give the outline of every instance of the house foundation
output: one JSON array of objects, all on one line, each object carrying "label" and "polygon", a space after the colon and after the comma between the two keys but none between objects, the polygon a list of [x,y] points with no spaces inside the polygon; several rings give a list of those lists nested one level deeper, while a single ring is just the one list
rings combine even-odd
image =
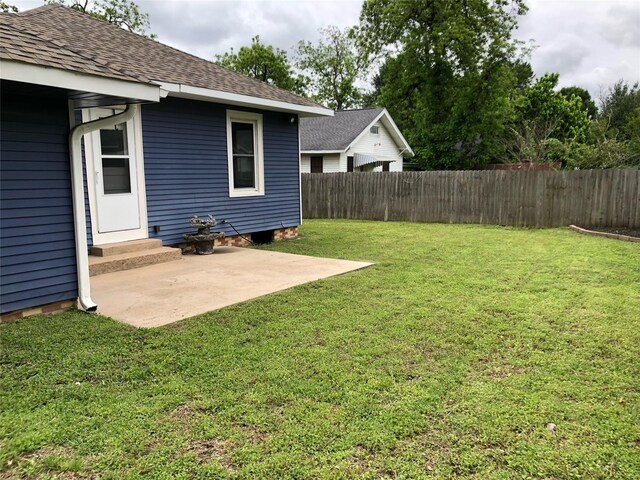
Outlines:
[{"label": "house foundation", "polygon": [[[252,243],[250,242],[263,243],[265,242],[258,242],[253,238],[254,234],[248,232],[247,234],[228,236],[214,240],[214,247],[221,247],[228,246],[241,247],[250,245]],[[298,237],[298,227],[294,226],[273,230],[272,241],[288,240],[293,239]],[[192,249],[192,246],[185,243],[175,245],[183,249],[183,253],[190,253]],[[260,232],[262,238],[265,232]]]},{"label": "house foundation", "polygon": [[71,308],[75,305],[75,300],[67,300],[46,304],[38,307],[34,307],[5,313],[0,316],[0,324],[11,322],[23,318],[35,315],[40,315],[42,314],[47,315],[61,313]]}]

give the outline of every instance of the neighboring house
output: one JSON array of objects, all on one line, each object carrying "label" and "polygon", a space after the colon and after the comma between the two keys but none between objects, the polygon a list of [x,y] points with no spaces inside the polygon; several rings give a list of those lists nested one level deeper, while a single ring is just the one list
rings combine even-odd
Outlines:
[{"label": "neighboring house", "polygon": [[301,167],[302,173],[319,173],[369,171],[384,171],[399,172],[403,170],[403,158],[413,157],[413,152],[386,109],[382,108],[336,111],[334,117],[305,118],[300,121]]},{"label": "neighboring house", "polygon": [[[222,67],[55,3],[18,14],[0,13],[1,142],[0,149],[0,314],[48,304],[44,311],[56,310],[56,302],[78,298],[81,309],[95,310],[90,294],[88,250],[91,246],[143,239],[159,239],[165,246],[183,242],[183,234],[192,230],[188,223],[190,216],[213,214],[218,220],[227,219],[241,234],[282,237],[293,233],[301,222],[298,119],[302,116],[330,115],[334,112],[296,95],[227,70]],[[215,228],[229,235],[237,235],[226,223]]]}]

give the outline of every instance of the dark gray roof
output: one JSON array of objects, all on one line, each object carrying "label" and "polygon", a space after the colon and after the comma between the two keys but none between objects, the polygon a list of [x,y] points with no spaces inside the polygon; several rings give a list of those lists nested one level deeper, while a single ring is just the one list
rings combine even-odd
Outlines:
[{"label": "dark gray roof", "polygon": [[181,84],[311,107],[322,107],[316,103],[302,97],[224,68],[214,63],[186,53],[90,16],[57,4],[53,4],[20,13],[0,13],[0,58],[119,79],[146,83],[152,81]]},{"label": "dark gray roof", "polygon": [[336,111],[334,117],[324,117],[300,118],[300,139],[302,151],[329,151],[346,149],[355,139],[384,109],[379,107],[370,109],[348,110]]}]

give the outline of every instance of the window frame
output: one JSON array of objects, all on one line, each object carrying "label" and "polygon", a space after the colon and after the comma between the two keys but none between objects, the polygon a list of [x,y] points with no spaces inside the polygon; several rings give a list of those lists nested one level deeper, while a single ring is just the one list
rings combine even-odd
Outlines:
[{"label": "window frame", "polygon": [[[226,119],[227,141],[228,168],[229,190],[229,197],[239,197],[260,196],[265,194],[264,189],[264,166],[263,143],[263,115],[257,113],[231,110],[227,110]],[[232,123],[239,123],[252,124],[254,133],[254,158],[255,180],[255,187],[243,188],[234,188],[234,168],[232,136]]]},{"label": "window frame", "polygon": [[[380,129],[379,125],[371,125],[369,129],[370,135],[375,136],[379,136],[380,134]],[[374,131],[375,128],[375,133]]]}]

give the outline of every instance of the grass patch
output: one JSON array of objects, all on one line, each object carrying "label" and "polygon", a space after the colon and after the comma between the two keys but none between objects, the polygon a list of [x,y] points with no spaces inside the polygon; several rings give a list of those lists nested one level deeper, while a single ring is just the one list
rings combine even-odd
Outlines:
[{"label": "grass patch", "polygon": [[302,229],[302,239],[259,247],[288,252],[377,262],[365,270],[314,282],[158,329],[138,330],[103,317],[72,312],[52,317],[33,317],[0,327],[0,477],[81,478],[94,475],[111,478],[638,478],[640,467],[640,245],[578,235],[565,229],[533,230],[478,226],[309,220]]}]

